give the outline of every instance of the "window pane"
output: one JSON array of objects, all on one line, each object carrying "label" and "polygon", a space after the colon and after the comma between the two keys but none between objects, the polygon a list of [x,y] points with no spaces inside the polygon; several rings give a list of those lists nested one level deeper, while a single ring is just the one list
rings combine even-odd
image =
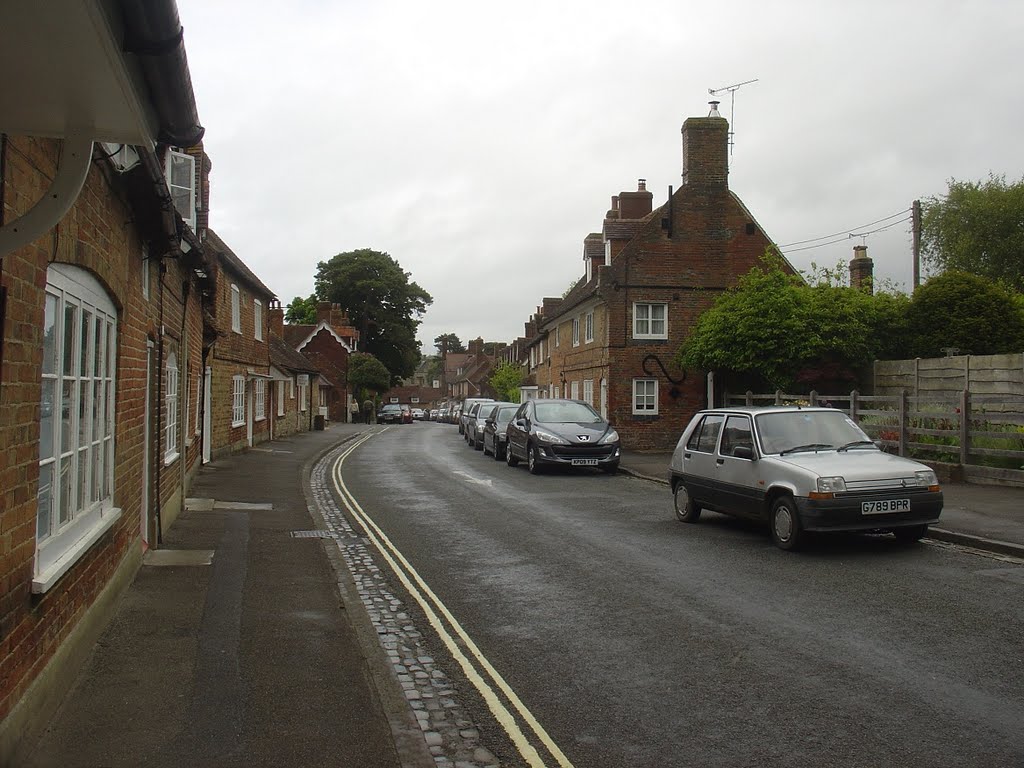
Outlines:
[{"label": "window pane", "polygon": [[72,475],[72,469],[73,459],[77,455],[73,453],[59,460],[60,464],[60,497],[58,519],[60,525],[62,525],[70,520],[71,510],[74,504],[73,496]]},{"label": "window pane", "polygon": [[92,422],[92,417],[90,405],[91,395],[91,386],[89,381],[81,381],[79,385],[79,417],[78,422],[79,432],[77,447],[84,447],[90,440],[90,429]]},{"label": "window pane", "polygon": [[76,372],[74,371],[75,355],[75,339],[77,328],[77,307],[70,304],[65,304],[64,315],[64,342],[62,351],[63,357],[63,365],[62,370],[65,375],[72,375]]},{"label": "window pane", "polygon": [[80,352],[79,375],[84,377],[92,375],[90,349],[92,312],[83,309],[81,315]]},{"label": "window pane", "polygon": [[102,442],[92,448],[93,466],[91,486],[92,490],[90,498],[91,502],[98,502],[102,497],[103,480],[105,447]]},{"label": "window pane", "polygon": [[102,498],[109,498],[112,494],[112,479],[114,442],[112,437],[107,437],[105,441],[105,470],[102,477]]},{"label": "window pane", "polygon": [[78,497],[79,503],[79,507],[83,509],[89,505],[91,494],[91,485],[90,480],[91,468],[90,449],[88,447],[81,449],[78,453],[78,472],[79,492]]},{"label": "window pane", "polygon": [[62,382],[61,401],[60,405],[61,409],[61,421],[60,426],[61,434],[60,449],[62,453],[71,450],[73,437],[72,428],[74,398],[77,389],[73,380],[66,380]]},{"label": "window pane", "polygon": [[56,379],[42,379],[41,406],[40,439],[40,460],[52,457],[53,451],[54,409],[55,409]]},{"label": "window pane", "polygon": [[[107,337],[109,342],[107,351],[106,372],[107,377],[112,379],[114,375],[114,368],[116,357],[116,340],[115,327],[112,321],[107,323],[108,329]],[[108,394],[108,402],[110,402],[109,393]]]},{"label": "window pane", "polygon": [[105,361],[107,324],[102,317],[97,317],[95,325],[94,355],[94,365],[92,371],[92,375],[99,377],[105,376]]},{"label": "window pane", "polygon": [[93,383],[93,388],[94,394],[92,407],[93,427],[92,439],[95,441],[103,437],[105,433],[105,421],[103,417],[105,412],[103,395],[104,393],[104,382],[96,379]]},{"label": "window pane", "polygon": [[37,537],[41,540],[49,536],[52,516],[53,484],[53,476],[54,466],[51,462],[40,466],[39,471],[39,483],[37,497]]},{"label": "window pane", "polygon": [[53,375],[57,373],[56,353],[57,355],[56,318],[58,307],[58,298],[51,294],[46,294],[43,335],[43,375]]}]

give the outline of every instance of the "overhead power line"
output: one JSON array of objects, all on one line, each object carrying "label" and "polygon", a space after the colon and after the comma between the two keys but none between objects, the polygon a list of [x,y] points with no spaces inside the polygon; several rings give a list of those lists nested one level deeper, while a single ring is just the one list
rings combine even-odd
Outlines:
[{"label": "overhead power line", "polygon": [[891,215],[857,227],[844,230],[827,235],[800,241],[796,241],[791,243],[779,246],[782,249],[797,245],[802,245],[836,237],[843,235],[849,235],[857,230],[873,226],[880,223],[900,216],[904,216],[910,213],[911,209],[908,208]]},{"label": "overhead power line", "polygon": [[[911,221],[913,217],[908,215],[903,218],[872,230],[861,232],[855,232],[851,231],[846,233],[841,237],[825,242],[817,243],[813,245],[808,245],[798,248],[788,248],[788,246],[780,246],[784,253],[791,253],[823,247],[852,239],[858,237],[862,237],[889,229],[900,224]],[[808,240],[806,241],[800,241],[805,243],[814,242],[814,240]],[[901,213],[905,214],[909,212],[909,210]],[[878,221],[884,221],[884,219]]]}]

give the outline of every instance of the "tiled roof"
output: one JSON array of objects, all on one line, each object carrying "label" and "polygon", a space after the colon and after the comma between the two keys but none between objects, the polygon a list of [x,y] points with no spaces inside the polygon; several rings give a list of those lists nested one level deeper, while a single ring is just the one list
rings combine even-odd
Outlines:
[{"label": "tiled roof", "polygon": [[283,339],[271,333],[269,340],[270,363],[275,366],[293,371],[306,372],[318,372],[316,366],[307,358],[292,347]]},{"label": "tiled roof", "polygon": [[213,229],[207,229],[204,247],[215,256],[223,261],[227,268],[238,276],[252,288],[270,298],[276,298],[276,294],[267,287],[230,248],[224,242]]}]

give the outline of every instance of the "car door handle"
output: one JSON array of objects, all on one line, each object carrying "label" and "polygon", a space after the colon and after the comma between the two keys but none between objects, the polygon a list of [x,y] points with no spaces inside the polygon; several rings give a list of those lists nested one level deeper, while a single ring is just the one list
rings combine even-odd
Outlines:
[{"label": "car door handle", "polygon": [[683,456],[684,459],[689,459],[691,458],[691,454],[689,452],[685,452]]},{"label": "car door handle", "polygon": [[720,458],[716,459],[716,464],[721,465],[725,464],[724,463],[724,459],[723,458]]}]

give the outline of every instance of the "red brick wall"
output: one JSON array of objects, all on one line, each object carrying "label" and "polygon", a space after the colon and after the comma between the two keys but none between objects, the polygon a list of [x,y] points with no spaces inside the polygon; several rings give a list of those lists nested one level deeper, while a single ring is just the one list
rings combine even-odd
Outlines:
[{"label": "red brick wall", "polygon": [[[158,340],[161,323],[158,306],[159,270],[153,265],[149,301],[142,294],[142,245],[116,180],[104,163],[93,163],[78,200],[63,220],[40,240],[3,257],[0,282],[7,291],[7,306],[3,326],[3,358],[0,374],[0,468],[0,719],[9,713],[89,609],[132,547],[139,547],[143,488],[147,339]],[[116,377],[117,407],[113,501],[122,511],[120,519],[44,595],[31,595],[34,566],[38,479],[42,336],[47,265],[52,262],[68,263],[87,269],[102,283],[118,311]],[[9,222],[24,213],[44,194],[55,172],[60,142],[8,136],[4,179],[4,220]],[[163,326],[169,331],[165,342],[200,350],[201,318],[194,296],[183,325],[179,292],[183,275],[172,262],[164,279],[165,291]],[[197,455],[194,448],[161,472],[164,499],[182,486]],[[153,429],[154,452],[160,437]]]},{"label": "red brick wall", "polygon": [[331,391],[331,400],[328,404],[328,419],[333,422],[343,422],[348,420],[348,386],[347,381],[349,352],[325,329],[321,329],[306,345],[299,350],[334,386]]}]

